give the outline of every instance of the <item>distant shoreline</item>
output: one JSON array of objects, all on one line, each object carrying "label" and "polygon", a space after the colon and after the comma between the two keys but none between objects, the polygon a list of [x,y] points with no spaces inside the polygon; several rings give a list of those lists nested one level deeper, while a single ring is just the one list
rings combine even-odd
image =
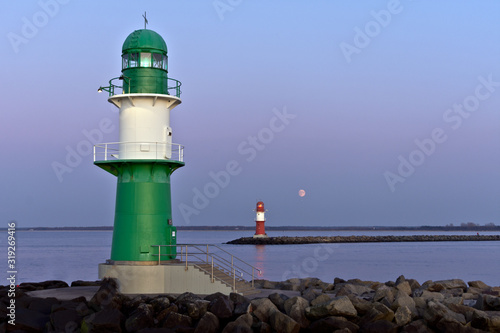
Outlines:
[{"label": "distant shoreline", "polygon": [[[480,232],[487,231],[491,232],[500,231],[500,226],[481,226],[467,226],[466,227],[458,226],[453,227],[447,226],[423,226],[411,227],[397,226],[393,227],[389,226],[358,226],[360,227],[346,226],[331,227],[317,226],[302,227],[292,226],[267,226],[266,231],[447,231],[452,232],[461,231]],[[112,231],[114,227],[110,226],[80,227],[21,227],[17,226],[16,231]],[[255,230],[255,226],[177,226],[177,231],[251,231]],[[7,228],[0,228],[0,231],[7,231]]]}]

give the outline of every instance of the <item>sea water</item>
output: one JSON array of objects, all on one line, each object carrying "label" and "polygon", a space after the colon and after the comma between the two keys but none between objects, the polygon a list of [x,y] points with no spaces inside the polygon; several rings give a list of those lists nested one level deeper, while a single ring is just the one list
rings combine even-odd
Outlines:
[{"label": "sea water", "polygon": [[[260,269],[262,273],[258,278],[279,281],[294,278],[316,277],[326,282],[333,282],[335,276],[346,280],[355,278],[380,282],[395,281],[399,275],[415,279],[421,283],[431,280],[458,278],[465,281],[480,280],[492,286],[500,286],[500,242],[490,241],[466,242],[429,242],[383,243],[315,244],[293,245],[229,245],[224,243],[237,238],[252,236],[252,231],[178,231],[177,243],[182,244],[215,244],[246,262]],[[62,280],[70,283],[77,280],[93,281],[98,279],[97,266],[108,259],[111,251],[112,231],[16,231],[16,245],[17,283],[53,280]],[[475,234],[475,232],[406,232],[382,231],[270,231],[268,236],[298,236],[403,235],[427,234],[466,235]],[[4,278],[0,285],[6,285],[7,270],[7,232],[0,232],[0,247],[4,249],[3,272]],[[498,234],[481,232],[481,234]]]}]

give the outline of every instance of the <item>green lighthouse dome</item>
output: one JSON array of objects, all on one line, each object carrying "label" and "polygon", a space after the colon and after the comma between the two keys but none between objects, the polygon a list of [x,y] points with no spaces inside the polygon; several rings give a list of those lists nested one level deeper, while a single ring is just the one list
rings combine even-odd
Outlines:
[{"label": "green lighthouse dome", "polygon": [[161,53],[167,53],[167,46],[163,38],[159,34],[154,31],[147,29],[141,29],[133,32],[128,36],[123,44],[122,48],[122,52],[124,53],[139,52],[143,50],[154,50]]},{"label": "green lighthouse dome", "polygon": [[[133,32],[127,37],[122,46],[122,58],[123,88],[124,93],[138,93],[161,94],[170,95],[169,90],[175,88],[176,91],[174,95],[178,96],[180,93],[180,83],[179,81],[168,78],[168,67],[167,46],[163,38],[157,32],[147,29],[141,29]],[[169,79],[175,84],[171,87],[168,86]]]}]

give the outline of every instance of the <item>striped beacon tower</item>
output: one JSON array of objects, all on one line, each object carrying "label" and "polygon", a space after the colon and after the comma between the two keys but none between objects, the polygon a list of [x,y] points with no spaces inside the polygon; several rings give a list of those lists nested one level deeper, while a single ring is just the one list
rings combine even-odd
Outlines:
[{"label": "striped beacon tower", "polygon": [[266,233],[265,232],[265,211],[264,204],[262,201],[258,201],[260,202],[257,202],[255,212],[256,210],[256,231],[253,237],[254,238],[263,238],[268,237]]}]

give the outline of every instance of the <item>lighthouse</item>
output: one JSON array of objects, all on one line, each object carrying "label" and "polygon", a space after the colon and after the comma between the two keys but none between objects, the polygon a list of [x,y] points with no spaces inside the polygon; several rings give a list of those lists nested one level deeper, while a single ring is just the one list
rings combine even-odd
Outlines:
[{"label": "lighthouse", "polygon": [[117,180],[114,226],[110,260],[106,264],[119,265],[144,265],[161,260],[172,260],[176,258],[176,230],[172,218],[170,176],[177,169],[183,166],[183,147],[172,142],[172,128],[170,122],[170,111],[181,103],[180,94],[181,82],[168,76],[168,66],[167,46],[163,38],[156,32],[148,29],[141,29],[130,33],[123,43],[121,59],[122,68],[120,76],[110,80],[108,85],[97,90],[109,92],[108,101],[119,109],[119,142],[98,144],[94,148],[94,164],[115,176]]},{"label": "lighthouse", "polygon": [[266,233],[265,232],[265,211],[264,204],[262,201],[258,201],[260,202],[257,202],[255,212],[256,210],[256,231],[253,237],[256,238],[261,238],[268,237]]}]

